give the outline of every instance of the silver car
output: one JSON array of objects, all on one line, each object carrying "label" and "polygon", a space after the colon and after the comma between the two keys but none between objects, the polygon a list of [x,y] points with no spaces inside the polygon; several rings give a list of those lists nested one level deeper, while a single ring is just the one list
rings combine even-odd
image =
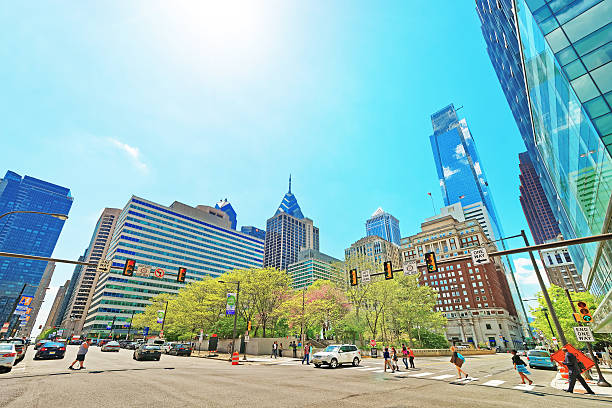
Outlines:
[{"label": "silver car", "polygon": [[343,364],[351,364],[354,366],[359,366],[361,359],[361,353],[357,346],[348,344],[341,345],[332,345],[328,346],[323,350],[315,353],[312,360],[314,365],[318,368],[322,365],[329,365],[331,368],[335,368]]},{"label": "silver car", "polygon": [[0,343],[0,372],[3,373],[10,372],[14,366],[17,356],[17,352],[14,344],[10,343]]}]

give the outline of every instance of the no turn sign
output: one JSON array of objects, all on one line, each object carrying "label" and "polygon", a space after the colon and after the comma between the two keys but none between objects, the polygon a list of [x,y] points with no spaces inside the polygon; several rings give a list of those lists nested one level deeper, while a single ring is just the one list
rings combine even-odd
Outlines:
[{"label": "no turn sign", "polygon": [[164,276],[165,272],[163,269],[159,268],[156,268],[154,272],[154,276],[158,278],[162,278]]},{"label": "no turn sign", "polygon": [[487,252],[485,248],[474,248],[471,252],[471,254],[472,260],[475,265],[485,264],[490,262],[490,260]]}]

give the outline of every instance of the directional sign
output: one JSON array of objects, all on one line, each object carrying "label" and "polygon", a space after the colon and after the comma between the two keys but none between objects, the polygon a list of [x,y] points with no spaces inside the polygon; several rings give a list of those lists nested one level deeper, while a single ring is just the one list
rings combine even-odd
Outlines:
[{"label": "directional sign", "polygon": [[149,277],[151,272],[151,268],[153,268],[149,265],[139,265],[136,270],[135,273],[137,276],[144,277]]},{"label": "directional sign", "polygon": [[410,261],[403,264],[403,271],[405,276],[418,274],[417,262],[415,261]]},{"label": "directional sign", "polygon": [[369,270],[365,270],[361,272],[361,278],[363,283],[369,283],[371,280],[370,272]]},{"label": "directional sign", "polygon": [[110,271],[112,264],[112,260],[100,260],[97,266],[96,271],[98,274],[111,272]]},{"label": "directional sign", "polygon": [[9,326],[9,322],[5,322],[0,330],[0,333],[8,332]]},{"label": "directional sign", "polygon": [[165,271],[163,269],[159,268],[156,268],[154,272],[155,277],[159,278],[163,278]]},{"label": "directional sign", "polygon": [[250,336],[246,335],[245,334],[244,341],[246,343],[250,341]]},{"label": "directional sign", "polygon": [[472,260],[475,265],[485,264],[490,262],[488,254],[485,248],[474,248],[471,252],[471,254]]},{"label": "directional sign", "polygon": [[578,327],[574,327],[574,330],[577,340],[581,342],[595,342],[595,340],[592,333],[590,328],[586,326],[576,326]]}]

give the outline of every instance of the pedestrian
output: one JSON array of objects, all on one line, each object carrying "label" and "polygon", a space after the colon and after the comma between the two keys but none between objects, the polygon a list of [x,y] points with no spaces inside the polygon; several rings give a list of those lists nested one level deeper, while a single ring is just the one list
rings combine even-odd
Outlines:
[{"label": "pedestrian", "polygon": [[566,347],[563,347],[562,350],[565,354],[565,358],[563,364],[567,367],[569,374],[569,385],[567,390],[565,390],[566,392],[573,393],[573,390],[577,379],[586,391],[586,394],[595,394],[589,386],[581,375],[581,371],[579,362],[575,355],[568,351]]},{"label": "pedestrian", "polygon": [[405,367],[408,371],[409,368],[408,363],[408,352],[407,348],[405,344],[402,344],[402,361],[405,366]]},{"label": "pedestrian", "polygon": [[525,380],[527,380],[530,386],[534,382],[528,378],[526,374],[532,374],[528,370],[525,362],[521,359],[516,350],[511,350],[512,357],[512,361],[514,368],[518,373],[522,381],[522,384],[525,384]]},{"label": "pedestrian", "polygon": [[68,368],[74,370],[73,365],[78,362],[80,366],[79,369],[85,369],[84,365],[85,355],[87,354],[91,340],[92,339],[86,339],[86,340],[82,342],[77,353],[76,358],[71,364]]},{"label": "pedestrian", "polygon": [[275,341],[274,340],[272,347],[272,349],[271,358],[275,358],[276,360],[278,353],[278,343]]},{"label": "pedestrian", "polygon": [[410,368],[415,368],[414,359],[415,358],[413,350],[409,347],[407,347],[409,360],[410,366]]},{"label": "pedestrian", "polygon": [[281,342],[278,348],[278,356],[282,358],[282,356],[283,346]]},{"label": "pedestrian", "polygon": [[388,347],[385,347],[383,352],[384,364],[384,372],[387,372],[387,367],[393,371],[391,372],[395,372],[392,366],[391,362],[391,358],[390,354],[389,349]]},{"label": "pedestrian", "polygon": [[295,341],[292,341],[291,346],[293,353],[293,358],[296,359],[297,357],[297,346]]},{"label": "pedestrian", "polygon": [[462,379],[461,373],[465,374],[465,378],[467,378],[470,376],[461,368],[466,359],[461,355],[461,354],[456,351],[456,347],[452,346],[450,349],[452,353],[452,356],[450,362],[454,364],[457,370],[458,374],[458,379]]},{"label": "pedestrian", "polygon": [[309,364],[310,344],[310,343],[307,344],[305,344],[303,349],[304,355],[302,361],[302,363],[303,365],[305,360],[308,366]]},{"label": "pedestrian", "polygon": [[401,371],[399,370],[398,361],[398,355],[396,350],[395,347],[391,347],[391,355],[392,365],[393,371]]}]

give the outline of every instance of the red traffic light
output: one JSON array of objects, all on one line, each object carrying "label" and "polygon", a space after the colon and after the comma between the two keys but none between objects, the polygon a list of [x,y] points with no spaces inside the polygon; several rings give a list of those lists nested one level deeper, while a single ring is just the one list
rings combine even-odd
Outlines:
[{"label": "red traffic light", "polygon": [[133,273],[136,265],[135,260],[131,259],[126,259],[123,271],[123,275],[126,276],[133,276]]},{"label": "red traffic light", "polygon": [[577,304],[578,307],[581,308],[586,308],[587,306],[587,304],[585,302],[581,301],[580,300]]},{"label": "red traffic light", "polygon": [[386,280],[393,279],[393,275],[392,264],[390,261],[387,261],[383,263],[384,269],[385,278]]},{"label": "red traffic light", "polygon": [[349,278],[350,284],[351,286],[355,286],[358,285],[357,269],[351,269],[349,272]]},{"label": "red traffic light", "polygon": [[185,282],[186,272],[186,268],[182,267],[178,268],[177,281],[182,283]]}]

